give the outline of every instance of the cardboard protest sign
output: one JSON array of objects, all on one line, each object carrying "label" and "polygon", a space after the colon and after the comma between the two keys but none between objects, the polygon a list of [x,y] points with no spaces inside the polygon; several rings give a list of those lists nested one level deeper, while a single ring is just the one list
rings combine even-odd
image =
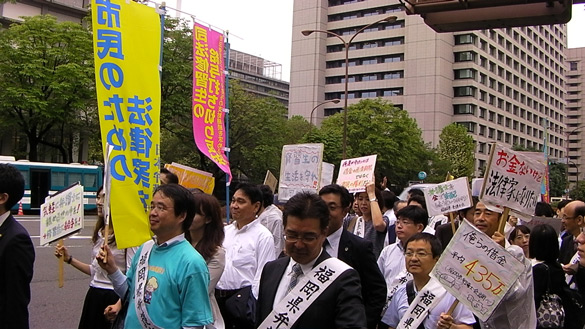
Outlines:
[{"label": "cardboard protest sign", "polygon": [[374,173],[377,155],[371,155],[362,157],[342,160],[340,166],[337,182],[337,184],[346,187],[350,193],[363,192],[368,183],[374,182]]},{"label": "cardboard protest sign", "polygon": [[321,178],[321,171],[324,145],[319,142],[314,144],[304,144],[284,145],[282,153],[278,195],[279,201],[286,201],[299,192],[304,191],[308,191],[317,192]]},{"label": "cardboard protest sign", "polygon": [[263,185],[268,185],[273,193],[275,194],[278,183],[278,179],[274,176],[270,170],[267,170]]},{"label": "cardboard protest sign", "polygon": [[334,171],[335,166],[331,163],[323,162],[322,165],[320,188],[327,185],[332,184],[333,181]]},{"label": "cardboard protest sign", "polygon": [[438,280],[446,290],[472,311],[481,321],[486,321],[524,269],[524,265],[510,253],[482,232],[473,226],[465,219],[445,249],[430,275]]},{"label": "cardboard protest sign", "polygon": [[545,175],[546,168],[542,163],[513,150],[507,148],[499,144],[495,144],[490,155],[490,159],[486,170],[480,198],[485,204],[501,209],[507,207],[519,213],[530,215],[534,214],[535,206],[541,199],[541,185]]},{"label": "cardboard protest sign", "polygon": [[537,225],[543,224],[547,224],[553,227],[557,233],[558,234],[560,233],[562,224],[560,218],[556,218],[535,216],[531,216],[531,217],[530,221],[523,221],[521,224],[527,226],[531,231]]},{"label": "cardboard protest sign", "polygon": [[467,177],[463,177],[457,179],[448,181],[424,188],[423,190],[429,216],[433,216],[471,207],[472,206],[471,193],[470,191]]},{"label": "cardboard protest sign", "polygon": [[52,196],[47,197],[45,201],[41,206],[40,227],[40,245],[45,245],[77,232],[83,229],[84,217],[83,199],[84,191],[83,186],[78,183],[58,192]]},{"label": "cardboard protest sign", "polygon": [[471,184],[471,190],[472,196],[474,196],[479,197],[481,193],[481,189],[483,184],[484,179],[482,178],[473,178]]},{"label": "cardboard protest sign", "polygon": [[187,166],[177,163],[173,162],[173,163],[165,165],[165,168],[177,175],[179,179],[179,184],[187,188],[199,188],[204,192],[208,194],[212,194],[215,186],[215,179],[212,174],[207,172],[203,171]]}]

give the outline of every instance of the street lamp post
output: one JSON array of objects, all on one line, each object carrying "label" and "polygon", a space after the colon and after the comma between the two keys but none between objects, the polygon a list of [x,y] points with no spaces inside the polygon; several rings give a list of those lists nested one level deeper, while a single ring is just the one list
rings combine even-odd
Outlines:
[{"label": "street lamp post", "polygon": [[[567,139],[566,141],[567,145],[565,157],[566,157],[566,178],[567,182],[566,189],[566,194],[568,200],[568,195],[570,187],[569,172],[569,167],[570,169],[569,162],[570,138],[570,136],[578,130],[584,127],[585,127],[585,123],[580,125],[574,128],[567,133]],[[577,183],[578,181],[578,169],[577,165],[573,162],[575,166],[577,173]]]},{"label": "street lamp post", "polygon": [[342,158],[345,159],[346,157],[347,143],[347,119],[348,87],[348,81],[349,47],[356,36],[368,28],[379,23],[384,22],[395,22],[398,18],[395,16],[389,16],[384,18],[363,27],[354,34],[351,37],[347,42],[339,34],[326,30],[304,30],[301,32],[304,36],[308,36],[315,32],[324,33],[338,38],[343,43],[345,50],[345,68],[344,91],[344,118],[343,135],[342,154]]},{"label": "street lamp post", "polygon": [[338,104],[340,101],[340,99],[332,99],[334,100],[329,100],[322,102],[318,104],[311,110],[310,117],[310,124],[313,125],[313,114],[316,109],[320,106],[330,102],[336,104]]}]

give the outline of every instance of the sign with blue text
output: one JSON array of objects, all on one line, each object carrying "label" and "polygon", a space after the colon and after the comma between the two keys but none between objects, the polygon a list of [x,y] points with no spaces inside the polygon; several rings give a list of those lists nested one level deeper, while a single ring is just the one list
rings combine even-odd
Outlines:
[{"label": "sign with blue text", "polygon": [[278,197],[279,201],[286,201],[296,194],[302,191],[306,191],[317,192],[321,178],[321,173],[324,145],[319,142],[314,144],[304,144],[284,145],[282,153],[280,178],[279,180]]},{"label": "sign with blue text", "polygon": [[457,179],[444,182],[423,189],[428,212],[429,216],[433,216],[471,207],[472,205],[471,194],[467,177],[462,177]]}]

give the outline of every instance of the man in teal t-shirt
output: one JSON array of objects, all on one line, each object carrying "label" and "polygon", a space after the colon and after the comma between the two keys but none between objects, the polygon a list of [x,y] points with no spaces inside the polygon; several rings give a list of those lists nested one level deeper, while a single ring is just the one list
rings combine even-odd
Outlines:
[{"label": "man in teal t-shirt", "polygon": [[[213,322],[212,314],[207,291],[209,275],[205,261],[186,239],[184,234],[190,226],[195,214],[195,206],[192,194],[182,186],[176,184],[160,185],[153,196],[149,218],[151,230],[155,233],[152,241],[147,241],[138,250],[126,275],[118,270],[114,262],[103,263],[103,252],[97,257],[99,264],[107,271],[117,293],[123,298],[129,288],[129,304],[124,328],[200,328]],[[111,255],[107,246],[108,259]]]}]

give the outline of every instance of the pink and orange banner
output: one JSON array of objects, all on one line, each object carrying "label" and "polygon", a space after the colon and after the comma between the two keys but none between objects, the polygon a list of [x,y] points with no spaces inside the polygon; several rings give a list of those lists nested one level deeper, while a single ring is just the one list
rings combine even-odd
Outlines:
[{"label": "pink and orange banner", "polygon": [[226,135],[224,120],[225,96],[225,83],[224,36],[220,33],[195,22],[193,34],[194,39],[193,84],[193,131],[195,142],[200,151],[214,162],[228,175],[231,183],[231,173],[228,160],[224,151]]}]

